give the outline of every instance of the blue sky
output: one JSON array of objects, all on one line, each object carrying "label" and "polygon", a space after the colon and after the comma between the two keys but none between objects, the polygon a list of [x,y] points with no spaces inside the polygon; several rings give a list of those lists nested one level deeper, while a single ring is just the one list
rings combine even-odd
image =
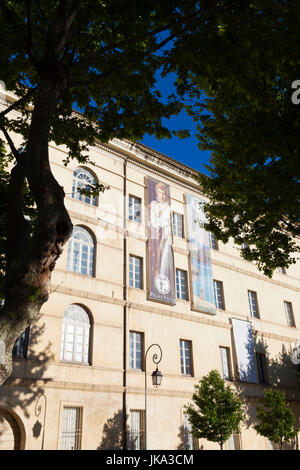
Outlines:
[{"label": "blue sky", "polygon": [[209,163],[210,151],[200,151],[197,146],[198,142],[197,138],[195,136],[195,125],[190,117],[184,111],[179,115],[174,117],[168,121],[166,119],[164,123],[168,128],[173,130],[178,129],[190,129],[191,137],[183,139],[179,139],[178,137],[173,137],[169,139],[163,139],[159,140],[152,136],[145,135],[142,143],[174,159],[179,161],[192,168],[202,173],[209,174],[208,170],[202,165]]},{"label": "blue sky", "polygon": [[[202,165],[209,163],[210,151],[200,151],[197,146],[198,142],[197,138],[195,137],[196,131],[196,126],[191,117],[183,110],[178,116],[175,116],[168,120],[167,119],[163,120],[163,124],[171,130],[188,129],[190,130],[191,137],[183,139],[177,137],[173,137],[169,139],[163,139],[159,140],[152,136],[145,135],[142,143],[174,159],[179,161],[196,170],[206,174],[209,174],[208,170]],[[171,75],[164,79],[158,79],[157,86],[164,98],[165,97],[174,92],[173,83],[174,75]]]}]

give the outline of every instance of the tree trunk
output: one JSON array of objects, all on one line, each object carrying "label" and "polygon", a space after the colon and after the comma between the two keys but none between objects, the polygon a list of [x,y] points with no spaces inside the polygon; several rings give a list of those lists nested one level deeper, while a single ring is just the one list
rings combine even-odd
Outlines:
[{"label": "tree trunk", "polygon": [[[48,299],[51,274],[56,262],[72,232],[72,223],[64,205],[64,193],[63,188],[59,186],[52,173],[49,162],[48,145],[51,119],[59,101],[60,94],[63,90],[64,82],[51,82],[46,80],[41,81],[33,110],[26,152],[20,156],[11,174],[9,190],[7,240],[6,260],[7,260],[5,304],[1,311],[0,322],[0,343],[3,342],[6,350],[4,363],[0,360],[0,386],[7,379],[11,372],[12,364],[12,350],[17,337],[38,317],[41,307]],[[30,233],[30,224],[25,220],[22,210],[22,189],[26,177],[37,208],[37,220],[33,234]]]}]

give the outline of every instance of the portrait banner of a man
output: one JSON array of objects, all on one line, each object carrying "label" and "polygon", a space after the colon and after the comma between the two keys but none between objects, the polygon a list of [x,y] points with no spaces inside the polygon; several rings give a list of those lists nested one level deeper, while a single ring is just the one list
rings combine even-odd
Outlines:
[{"label": "portrait banner of a man", "polygon": [[165,302],[171,304],[175,304],[175,290],[174,265],[172,243],[171,217],[170,196],[170,190],[169,185],[152,179],[147,177],[147,203],[148,225],[148,265],[149,287],[149,299]]}]

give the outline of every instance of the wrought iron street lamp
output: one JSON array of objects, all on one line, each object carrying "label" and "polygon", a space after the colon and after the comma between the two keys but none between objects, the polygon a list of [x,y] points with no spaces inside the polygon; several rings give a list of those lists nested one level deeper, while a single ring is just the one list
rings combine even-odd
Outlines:
[{"label": "wrought iron street lamp", "polygon": [[156,387],[160,386],[162,381],[163,376],[161,372],[158,368],[158,364],[159,364],[162,358],[162,352],[161,348],[158,344],[154,343],[149,346],[145,354],[144,358],[145,380],[145,449],[147,450],[148,439],[147,418],[147,369],[146,365],[147,355],[150,349],[154,346],[158,348],[159,350],[159,356],[156,352],[152,357],[152,361],[157,365],[155,372],[154,370],[151,376],[152,376],[152,384]]}]

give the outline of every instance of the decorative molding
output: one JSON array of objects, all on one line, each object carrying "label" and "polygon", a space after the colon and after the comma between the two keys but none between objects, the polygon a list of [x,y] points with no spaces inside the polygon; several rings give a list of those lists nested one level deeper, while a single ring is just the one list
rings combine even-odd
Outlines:
[{"label": "decorative molding", "polygon": [[[71,271],[67,271],[63,269],[56,267],[54,272],[59,272],[63,274],[66,274],[77,277],[81,277],[83,279],[87,279],[87,278],[93,281],[99,281],[110,285],[114,285],[118,287],[123,288],[123,284],[113,281],[105,279],[99,277],[95,278],[96,277],[88,276],[83,274],[77,273]],[[51,293],[55,291],[56,292],[58,291],[58,287],[62,284],[57,285],[55,284],[51,284]]]},{"label": "decorative molding", "polygon": [[[100,321],[95,320],[95,316],[93,314],[93,319],[92,326],[94,327],[96,326],[105,327],[119,329],[117,330],[123,329],[123,325],[121,324],[117,324],[98,322]],[[51,313],[45,312],[47,313],[42,312],[42,317],[45,318],[43,317],[53,318],[57,320],[62,321],[63,317],[63,312],[59,315]]]},{"label": "decorative molding", "polygon": [[99,294],[83,291],[76,289],[65,287],[60,286],[62,285],[57,285],[55,289],[55,292],[67,295],[70,295],[74,297],[82,298],[91,300],[95,300],[100,302],[117,305],[124,306],[126,302],[124,300],[110,297]]},{"label": "decorative molding", "polygon": [[[126,304],[129,309],[170,317],[182,320],[190,321],[218,327],[229,330],[232,328],[230,324],[223,321],[216,320],[210,316],[207,317],[205,312],[195,312],[191,310],[190,313],[176,311],[145,304],[137,303],[132,302],[110,297],[78,290],[76,289],[68,288],[58,285],[55,291],[64,294],[71,295],[74,297],[82,298],[112,304],[123,306]],[[294,342],[296,337],[291,337],[268,332],[254,325],[254,330],[268,338],[289,342]],[[244,316],[238,313],[226,312],[222,311],[222,313],[227,313],[229,318],[233,316],[249,321],[258,320],[248,316]],[[284,328],[284,326],[279,324],[275,324],[271,322],[265,322],[277,327]],[[293,331],[298,331],[294,327]]]},{"label": "decorative molding", "polygon": [[176,246],[173,242],[172,247],[173,251],[178,253],[181,254],[182,254],[188,257],[189,255],[189,250]]},{"label": "decorative molding", "polygon": [[284,342],[294,343],[296,340],[296,338],[294,336],[293,338],[286,336],[281,335],[273,333],[266,332],[262,330],[260,330],[254,327],[254,332],[264,337],[264,338],[268,338],[278,340]]},{"label": "decorative molding", "polygon": [[[126,233],[127,237],[130,238],[137,239],[142,241],[146,243],[148,241],[148,237],[137,232],[133,232],[129,230],[127,230]],[[145,226],[141,224],[142,227],[146,227]]]},{"label": "decorative molding", "polygon": [[190,321],[217,326],[227,329],[231,329],[231,325],[218,321],[209,319],[198,315],[208,315],[205,313],[195,312],[191,311],[190,315],[184,312],[177,312],[173,310],[170,310],[152,306],[150,306],[143,304],[135,303],[128,301],[127,305],[129,309],[143,311],[150,313],[171,317],[178,319]]},{"label": "decorative molding", "polygon": [[[278,281],[274,279],[271,279],[263,275],[256,273],[254,273],[243,268],[238,267],[215,259],[212,259],[211,261],[213,265],[214,265],[233,271],[264,281],[284,288],[293,290],[297,292],[300,292],[300,286],[299,288],[295,286]],[[241,261],[241,259],[226,254],[225,256],[229,256],[235,259],[236,260]]]}]

